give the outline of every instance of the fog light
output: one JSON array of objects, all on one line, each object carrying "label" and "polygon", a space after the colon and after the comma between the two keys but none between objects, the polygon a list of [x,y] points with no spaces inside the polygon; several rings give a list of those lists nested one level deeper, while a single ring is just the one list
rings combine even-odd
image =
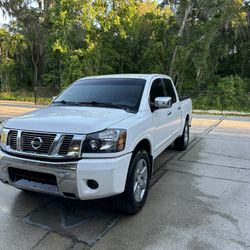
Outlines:
[{"label": "fog light", "polygon": [[99,185],[95,180],[89,180],[88,179],[87,184],[90,189],[96,189],[100,186]]}]

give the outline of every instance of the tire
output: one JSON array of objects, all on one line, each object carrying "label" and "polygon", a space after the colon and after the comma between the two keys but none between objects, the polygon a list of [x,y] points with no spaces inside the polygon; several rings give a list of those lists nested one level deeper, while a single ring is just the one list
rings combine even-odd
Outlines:
[{"label": "tire", "polygon": [[183,131],[182,136],[178,138],[174,141],[175,149],[179,151],[183,151],[187,149],[189,141],[189,125],[187,120],[185,123],[185,125]]},{"label": "tire", "polygon": [[113,203],[116,209],[126,214],[135,214],[140,211],[140,210],[144,205],[146,201],[149,187],[150,176],[151,172],[151,165],[148,153],[144,150],[140,150],[133,156],[129,167],[126,184],[125,191],[121,194],[113,197]]}]

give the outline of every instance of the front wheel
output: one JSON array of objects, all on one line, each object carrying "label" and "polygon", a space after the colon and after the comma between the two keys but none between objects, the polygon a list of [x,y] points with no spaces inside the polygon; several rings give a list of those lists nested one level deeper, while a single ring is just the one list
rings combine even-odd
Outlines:
[{"label": "front wheel", "polygon": [[126,182],[125,191],[121,194],[113,198],[113,202],[115,207],[122,212],[128,214],[134,214],[138,212],[142,208],[146,201],[149,187],[149,183],[151,171],[151,166],[149,157],[148,153],[144,150],[139,150],[133,157],[131,161]]},{"label": "front wheel", "polygon": [[187,120],[185,123],[185,124],[183,132],[181,137],[177,138],[174,142],[175,148],[180,151],[186,150],[187,146],[188,148],[189,138],[189,125]]}]

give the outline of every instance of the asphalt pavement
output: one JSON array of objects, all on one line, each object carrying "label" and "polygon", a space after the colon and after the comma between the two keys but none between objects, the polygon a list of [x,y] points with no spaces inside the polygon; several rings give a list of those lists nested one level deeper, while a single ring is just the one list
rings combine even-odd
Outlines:
[{"label": "asphalt pavement", "polygon": [[10,101],[6,101],[0,100],[0,122],[5,120],[6,119],[22,114],[28,112],[35,110],[39,108],[43,108],[47,106],[37,105],[36,105],[32,103],[26,102]]},{"label": "asphalt pavement", "polygon": [[[177,152],[170,147],[155,161],[156,171],[152,179],[150,191],[146,205],[139,214],[132,216],[125,216],[113,210],[109,199],[94,201],[76,201],[39,194],[21,191],[0,183],[0,250],[39,249],[98,249],[102,250],[123,249],[223,249],[250,249],[250,222],[249,218],[250,210],[250,118],[215,116],[194,115],[191,131],[191,142],[187,151],[183,152]],[[0,119],[5,119],[37,108],[30,104],[6,103],[0,102]]]}]

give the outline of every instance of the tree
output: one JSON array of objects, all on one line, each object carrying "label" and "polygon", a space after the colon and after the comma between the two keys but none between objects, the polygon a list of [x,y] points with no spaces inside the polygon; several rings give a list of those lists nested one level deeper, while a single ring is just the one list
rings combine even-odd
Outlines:
[{"label": "tree", "polygon": [[[250,78],[249,67],[249,36],[250,38],[249,27],[250,12],[249,1],[237,0],[213,0],[209,1],[201,0],[165,0],[161,2],[153,0],[128,0],[124,1],[112,0],[76,0],[72,1],[62,0],[0,0],[0,9],[13,17],[12,22],[4,28],[1,38],[1,51],[9,51],[7,56],[1,52],[1,83],[5,90],[15,90],[19,87],[30,90],[41,86],[49,88],[61,88],[78,78],[88,75],[141,72],[148,73],[168,73],[172,76],[180,90],[197,89],[201,91],[205,90],[216,89],[219,81],[223,78],[232,75]],[[18,47],[12,41],[16,35],[22,37],[17,40]]]},{"label": "tree", "polygon": [[0,82],[1,90],[4,91],[9,91],[13,90],[16,86],[12,83],[16,83],[17,75],[17,62],[16,58],[20,55],[26,47],[26,44],[22,35],[18,33],[10,33],[4,28],[0,28]]},{"label": "tree", "polygon": [[46,30],[44,26],[44,22],[43,11],[41,8],[32,6],[30,1],[26,0],[11,0],[9,1],[2,1],[2,5],[8,13],[16,19],[15,24],[17,29],[25,38],[27,42],[28,48],[30,51],[31,58],[33,65],[34,73],[34,77],[33,84],[35,91],[35,95],[36,95],[39,82],[39,76],[41,75],[42,67],[43,49],[46,32]]}]

